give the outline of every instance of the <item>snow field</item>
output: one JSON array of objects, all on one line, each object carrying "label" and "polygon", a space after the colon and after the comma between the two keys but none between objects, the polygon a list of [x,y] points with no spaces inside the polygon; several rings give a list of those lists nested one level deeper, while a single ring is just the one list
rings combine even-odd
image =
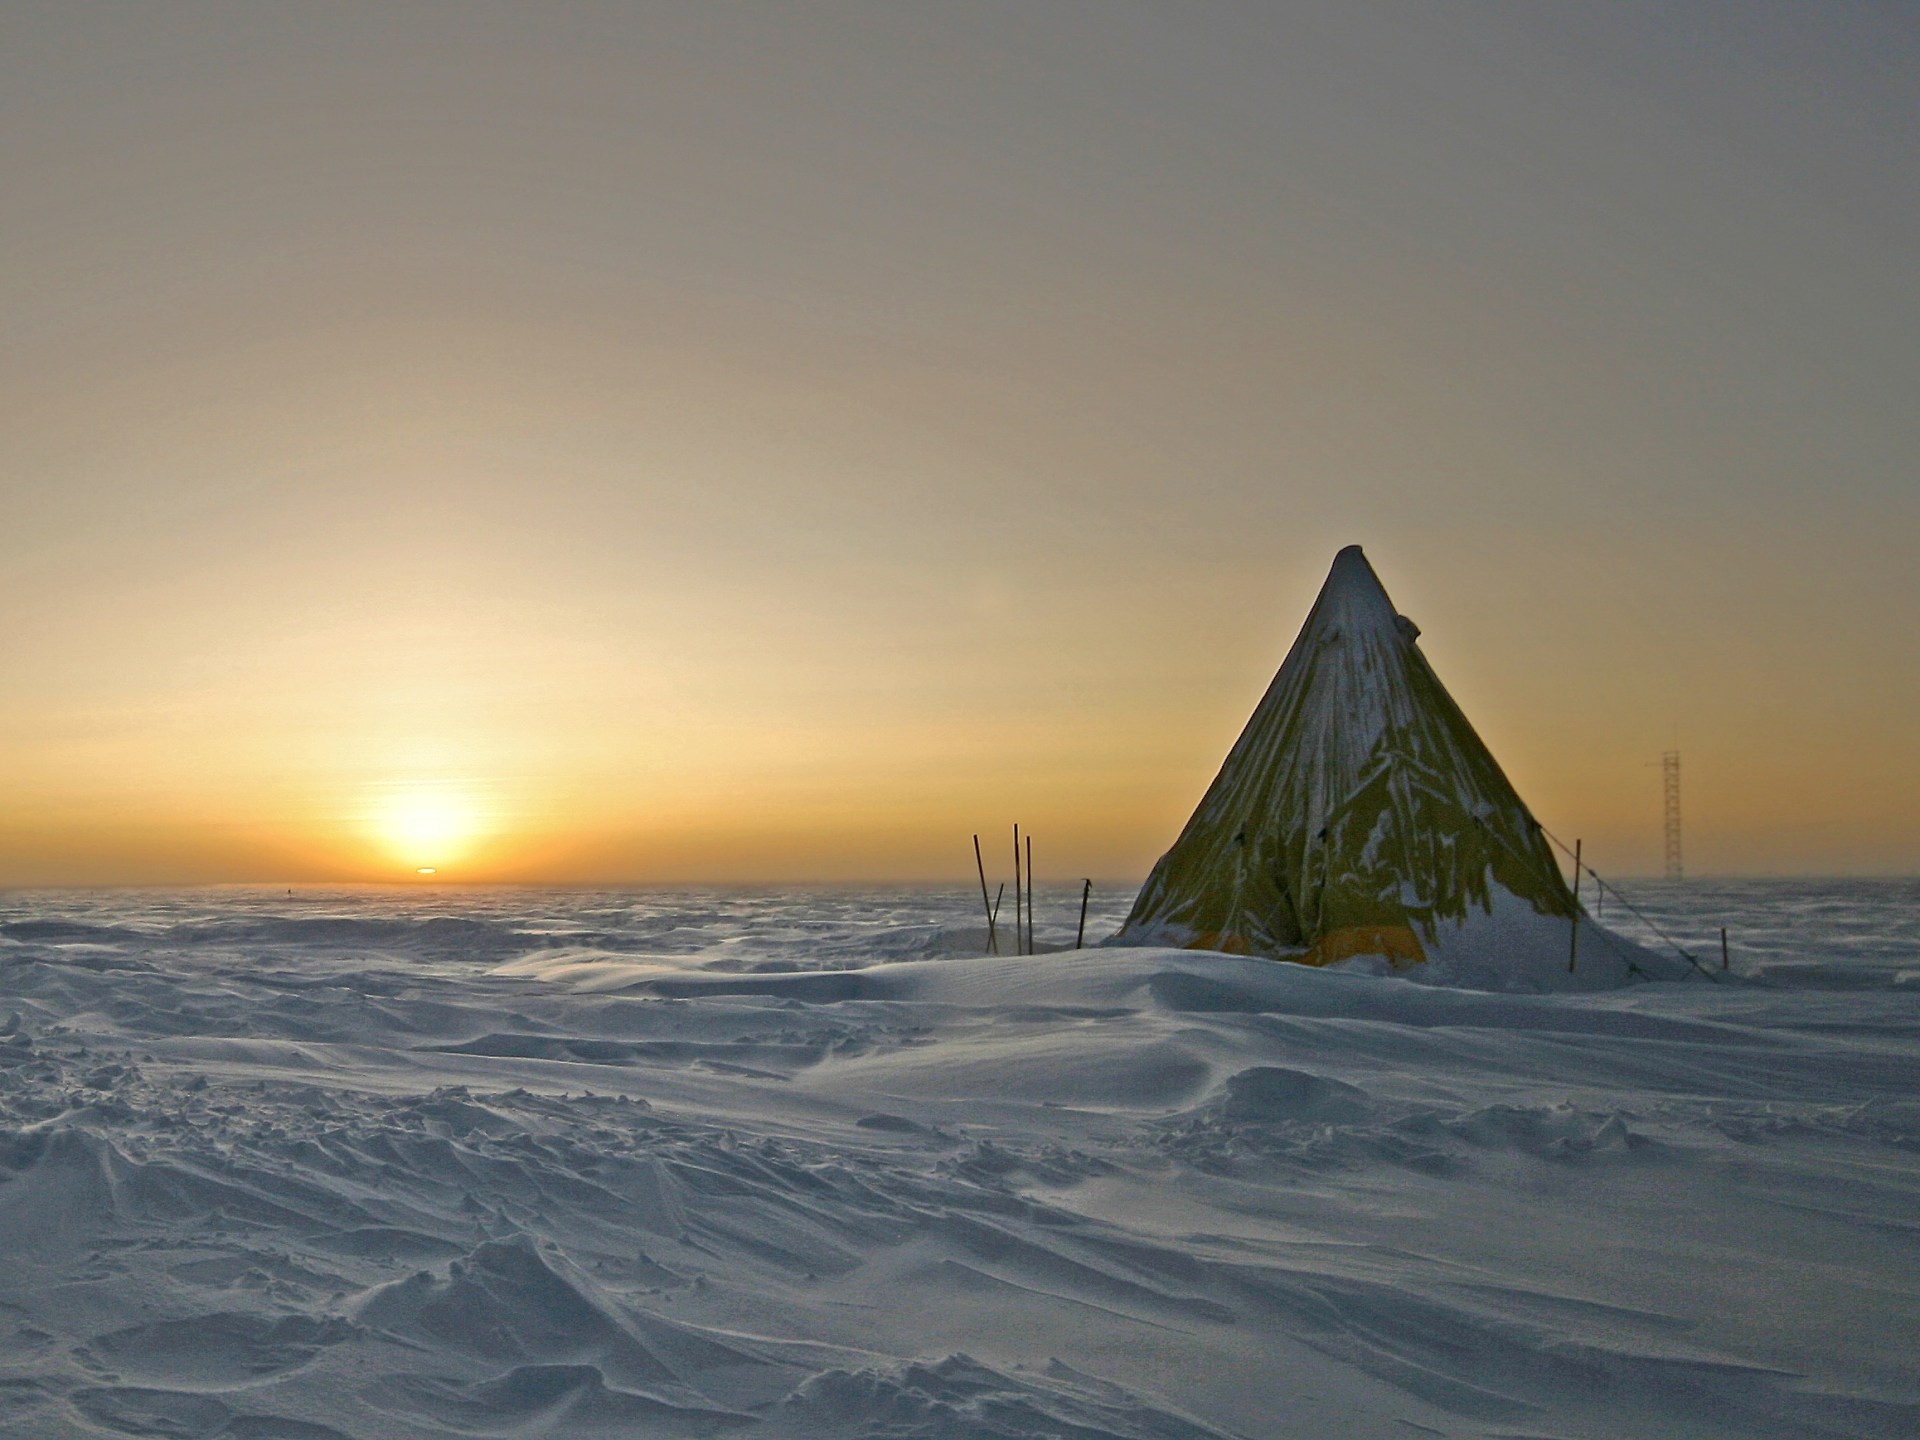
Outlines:
[{"label": "snow field", "polygon": [[1663,894],[1662,924],[1712,926],[1714,904],[1742,916],[1743,971],[1729,983],[1653,984],[1585,996],[1497,994],[1146,947],[984,958],[962,895],[211,892],[0,895],[0,1434],[29,1437],[846,1436],[930,1437],[1905,1436],[1920,1428],[1920,948],[1912,884]]}]

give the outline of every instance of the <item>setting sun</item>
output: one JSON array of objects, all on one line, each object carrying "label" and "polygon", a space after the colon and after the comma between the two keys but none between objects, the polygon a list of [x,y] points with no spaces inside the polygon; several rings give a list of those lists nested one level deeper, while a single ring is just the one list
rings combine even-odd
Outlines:
[{"label": "setting sun", "polygon": [[480,808],[469,794],[445,789],[421,787],[400,789],[382,798],[374,809],[372,824],[373,836],[396,861],[422,876],[435,874],[437,869],[465,856],[479,837],[481,822]]}]

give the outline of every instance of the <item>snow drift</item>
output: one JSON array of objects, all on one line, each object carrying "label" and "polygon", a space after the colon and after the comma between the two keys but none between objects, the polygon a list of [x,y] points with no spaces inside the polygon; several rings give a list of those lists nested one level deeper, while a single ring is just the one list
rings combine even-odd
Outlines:
[{"label": "snow drift", "polygon": [[[1745,973],[1726,985],[1646,985],[1599,994],[1490,994],[1171,948],[1122,947],[1015,958],[949,954],[977,896],[262,893],[0,897],[0,1433],[43,1440],[145,1436],[318,1440],[547,1435],[1199,1440],[1413,1434],[1714,1437],[1909,1436],[1920,1422],[1909,1343],[1920,1324],[1919,938],[1914,889],[1748,890],[1722,906],[1743,915]],[[1079,894],[1040,899],[1071,921]]]}]

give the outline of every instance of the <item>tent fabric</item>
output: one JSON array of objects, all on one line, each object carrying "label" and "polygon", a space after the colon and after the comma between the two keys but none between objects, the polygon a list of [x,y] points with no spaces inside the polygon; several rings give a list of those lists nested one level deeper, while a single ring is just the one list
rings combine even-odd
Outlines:
[{"label": "tent fabric", "polygon": [[1359,546],[1339,551],[1319,597],[1264,697],[1186,826],[1145,883],[1116,941],[1209,949],[1326,964],[1359,956],[1379,956],[1399,968],[1425,961],[1436,936],[1509,903],[1494,892],[1504,890],[1542,916],[1572,918],[1577,906],[1537,824],[1417,646],[1418,628],[1397,612]]}]

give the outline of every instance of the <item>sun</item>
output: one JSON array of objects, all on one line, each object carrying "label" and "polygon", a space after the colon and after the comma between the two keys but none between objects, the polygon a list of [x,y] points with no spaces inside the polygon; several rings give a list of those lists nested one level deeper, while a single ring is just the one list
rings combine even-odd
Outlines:
[{"label": "sun", "polygon": [[400,865],[423,877],[459,860],[476,843],[481,827],[480,809],[470,796],[452,789],[424,786],[397,789],[381,798],[374,809],[372,828],[381,845]]}]

